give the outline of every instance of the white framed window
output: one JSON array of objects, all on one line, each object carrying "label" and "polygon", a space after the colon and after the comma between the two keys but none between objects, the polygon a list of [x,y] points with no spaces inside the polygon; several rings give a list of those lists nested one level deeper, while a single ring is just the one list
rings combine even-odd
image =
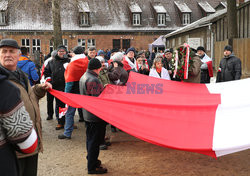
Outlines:
[{"label": "white framed window", "polygon": [[88,45],[87,43],[88,48],[92,47],[96,47],[96,44],[95,39],[88,39]]},{"label": "white framed window", "polygon": [[30,40],[28,39],[21,39],[21,43],[22,47],[26,47],[28,50],[29,53],[30,51]]},{"label": "white framed window", "polygon": [[63,44],[67,49],[68,51],[68,40],[66,39],[61,39],[63,40]]},{"label": "white framed window", "polygon": [[89,25],[89,13],[83,12],[81,12],[80,15],[80,25],[83,26]]},{"label": "white framed window", "polygon": [[50,40],[50,51],[51,53],[54,49],[53,42],[53,40]]},{"label": "white framed window", "polygon": [[78,39],[78,46],[82,46],[84,49],[84,51],[86,47],[86,43],[85,39]]},{"label": "white framed window", "polygon": [[33,39],[33,47],[32,45],[33,54],[35,51],[39,51],[40,53],[41,49],[41,43],[40,39]]},{"label": "white framed window", "polygon": [[141,24],[141,20],[140,19],[141,15],[138,13],[133,13],[133,25],[140,25]]},{"label": "white framed window", "polygon": [[158,21],[157,19],[158,23],[158,26],[165,26],[166,24],[166,15],[164,14],[158,14],[158,19],[157,17]]},{"label": "white framed window", "polygon": [[190,24],[191,20],[190,17],[190,13],[183,13],[182,16],[182,24],[185,25]]},{"label": "white framed window", "polygon": [[6,24],[6,11],[1,11],[0,14],[0,25]]}]

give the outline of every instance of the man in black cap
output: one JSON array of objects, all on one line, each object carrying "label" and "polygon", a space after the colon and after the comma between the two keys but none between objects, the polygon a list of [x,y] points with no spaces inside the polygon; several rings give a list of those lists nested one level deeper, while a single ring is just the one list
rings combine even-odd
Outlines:
[{"label": "man in black cap", "polygon": [[[55,57],[55,58],[48,62],[48,63],[45,68],[44,73],[44,77],[45,75],[46,82],[50,82],[55,90],[64,91],[65,87],[65,80],[64,75],[65,69],[70,60],[69,59],[67,55],[67,49],[65,46],[61,45],[57,47],[57,53]],[[56,127],[56,130],[59,130],[64,128],[65,120],[65,116],[61,116],[63,117],[57,117],[58,123]],[[61,108],[65,108],[65,104],[63,102],[56,98],[56,111],[59,112],[59,107]],[[58,115],[58,113],[55,114]]]},{"label": "man in black cap", "polygon": [[220,61],[219,70],[218,70],[216,82],[223,82],[235,80],[239,80],[241,77],[242,72],[241,64],[241,60],[234,55],[233,51],[232,46],[228,45],[224,47],[224,58]]},{"label": "man in black cap", "polygon": [[[87,163],[88,174],[102,174],[107,173],[107,169],[102,167],[101,166],[101,162],[102,161],[98,160],[99,152],[100,151],[99,147],[103,141],[103,134],[105,131],[106,122],[102,120],[93,114],[83,109],[84,118],[86,126],[86,139],[87,155],[88,165]],[[99,60],[95,58],[94,58],[90,60],[88,65],[88,69],[82,77],[81,76],[79,87],[80,85],[80,94],[84,95],[93,96],[99,96],[103,90],[103,87],[101,83],[98,78],[98,76],[102,68],[102,66]]]},{"label": "man in black cap", "polygon": [[29,115],[33,123],[34,128],[38,136],[38,146],[35,151],[31,154],[22,154],[17,152],[19,167],[20,176],[37,176],[38,156],[38,152],[42,152],[43,148],[42,143],[42,137],[41,132],[42,134],[41,122],[40,111],[38,101],[41,98],[45,95],[47,89],[52,88],[51,83],[37,84],[31,87],[27,76],[21,69],[17,67],[17,63],[21,54],[20,48],[15,40],[11,39],[3,39],[0,43],[0,70],[4,71],[9,75],[8,79],[20,90],[20,96]]},{"label": "man in black cap", "polygon": [[210,83],[210,77],[213,77],[213,73],[212,60],[211,58],[207,56],[205,49],[203,46],[199,46],[197,49],[197,53],[200,58],[202,63],[201,68],[201,79],[200,83]]}]

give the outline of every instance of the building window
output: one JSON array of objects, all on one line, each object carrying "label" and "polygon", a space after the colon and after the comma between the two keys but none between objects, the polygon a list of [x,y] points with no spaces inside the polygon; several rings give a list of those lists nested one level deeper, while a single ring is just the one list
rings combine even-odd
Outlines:
[{"label": "building window", "polygon": [[22,47],[26,47],[28,50],[29,53],[30,51],[30,40],[28,39],[22,39],[21,41]]},{"label": "building window", "polygon": [[41,49],[41,43],[40,39],[33,39],[33,48],[32,49],[34,54],[36,52],[34,51],[39,51],[40,53]]},{"label": "building window", "polygon": [[165,14],[158,14],[158,26],[165,26],[166,22],[166,18]]},{"label": "building window", "polygon": [[50,40],[50,54],[54,49],[53,44],[53,40]]},{"label": "building window", "polygon": [[67,49],[68,51],[68,40],[67,39],[63,39],[63,44]]},{"label": "building window", "polygon": [[6,11],[1,11],[0,14],[0,25],[5,25],[6,23]]},{"label": "building window", "polygon": [[121,48],[121,44],[120,39],[113,39],[113,48],[116,49],[120,49]]},{"label": "building window", "polygon": [[140,25],[141,23],[141,18],[140,20],[141,15],[139,14],[134,13],[133,16],[133,25]]},{"label": "building window", "polygon": [[87,44],[88,48],[93,47],[97,46],[96,45],[95,42],[96,44],[95,39],[88,39],[88,46]]},{"label": "building window", "polygon": [[85,26],[89,25],[89,13],[85,12],[81,12],[80,15],[80,24],[81,26]]},{"label": "building window", "polygon": [[85,39],[78,39],[78,46],[82,46],[85,51],[86,46]]},{"label": "building window", "polygon": [[128,50],[126,49],[130,48],[130,39],[123,39],[122,42],[122,48]]},{"label": "building window", "polygon": [[185,25],[190,24],[191,20],[190,17],[190,13],[183,13],[182,16],[182,24]]}]

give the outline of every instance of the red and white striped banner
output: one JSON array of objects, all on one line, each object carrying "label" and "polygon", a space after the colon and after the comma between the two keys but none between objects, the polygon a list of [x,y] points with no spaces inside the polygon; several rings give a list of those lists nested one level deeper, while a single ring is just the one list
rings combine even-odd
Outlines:
[{"label": "red and white striped banner", "polygon": [[250,84],[250,79],[246,79],[237,81],[213,84],[203,84],[187,83],[165,80],[147,76],[131,72],[127,86],[108,85],[99,97],[95,97],[65,93],[54,90],[50,90],[51,95],[52,94],[70,106],[78,108],[82,107],[109,123],[130,134],[145,141],[158,145],[171,148],[205,154],[213,157],[217,157],[250,148],[250,130],[249,126],[250,122],[250,94],[249,90]]}]

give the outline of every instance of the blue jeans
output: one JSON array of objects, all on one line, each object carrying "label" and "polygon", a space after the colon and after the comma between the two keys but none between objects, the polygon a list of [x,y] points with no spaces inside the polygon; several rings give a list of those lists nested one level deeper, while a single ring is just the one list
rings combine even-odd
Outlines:
[{"label": "blue jeans", "polygon": [[74,117],[76,109],[76,108],[69,106],[65,116],[65,122],[64,131],[64,135],[68,137],[71,137],[72,131],[73,133],[74,125]]}]

